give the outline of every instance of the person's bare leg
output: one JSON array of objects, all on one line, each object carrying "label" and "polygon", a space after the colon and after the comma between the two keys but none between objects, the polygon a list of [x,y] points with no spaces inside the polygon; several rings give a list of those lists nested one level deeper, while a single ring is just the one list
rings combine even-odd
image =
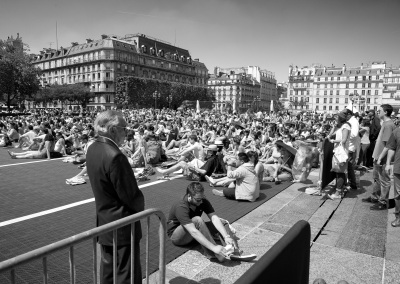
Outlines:
[{"label": "person's bare leg", "polygon": [[87,167],[86,166],[81,170],[82,171],[75,176],[76,177],[80,177],[84,176],[87,172]]},{"label": "person's bare leg", "polygon": [[184,162],[179,162],[179,163],[167,169],[163,169],[157,168],[157,171],[162,174],[165,175],[169,175],[169,174],[174,172],[180,169],[182,169],[186,167],[188,165]]}]

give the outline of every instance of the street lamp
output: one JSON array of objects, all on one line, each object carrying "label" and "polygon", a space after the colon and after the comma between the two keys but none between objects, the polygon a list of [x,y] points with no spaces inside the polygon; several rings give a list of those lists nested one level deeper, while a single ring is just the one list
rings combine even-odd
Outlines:
[{"label": "street lamp", "polygon": [[155,101],[155,110],[157,107],[157,99],[159,99],[161,94],[156,90],[153,94],[153,97]]}]

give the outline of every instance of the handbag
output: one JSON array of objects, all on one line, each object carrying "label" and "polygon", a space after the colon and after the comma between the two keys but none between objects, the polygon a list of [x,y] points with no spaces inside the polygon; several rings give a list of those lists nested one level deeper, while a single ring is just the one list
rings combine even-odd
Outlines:
[{"label": "handbag", "polygon": [[347,153],[344,148],[340,143],[333,151],[335,156],[339,163],[345,163],[348,159],[349,158]]}]

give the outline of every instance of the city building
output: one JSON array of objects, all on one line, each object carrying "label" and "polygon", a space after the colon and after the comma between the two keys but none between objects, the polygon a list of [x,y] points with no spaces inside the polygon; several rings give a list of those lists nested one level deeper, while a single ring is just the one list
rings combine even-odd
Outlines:
[{"label": "city building", "polygon": [[245,72],[239,73],[232,72],[228,74],[220,72],[219,73],[210,75],[208,82],[209,88],[213,90],[215,94],[215,108],[219,110],[230,107],[235,108],[239,112],[243,112],[252,107],[255,109],[261,109],[257,97],[259,96],[261,87],[259,82],[254,79],[251,75],[247,75]]},{"label": "city building", "polygon": [[288,85],[286,82],[282,82],[277,84],[277,95],[278,99],[282,104],[285,109],[289,109],[290,107],[290,102],[287,93],[287,89]]},{"label": "city building", "polygon": [[270,110],[270,105],[272,100],[278,100],[277,93],[276,84],[277,84],[274,73],[270,71],[262,69],[257,66],[249,66],[245,67],[225,68],[215,67],[214,71],[214,75],[223,74],[227,74],[231,75],[238,74],[244,74],[246,77],[249,76],[260,84],[260,89],[258,94],[254,97],[260,109],[265,110]]},{"label": "city building", "polygon": [[384,86],[384,77],[388,76],[387,67],[385,62],[372,62],[374,63],[353,67],[348,67],[344,64],[342,67],[315,65],[309,67],[305,66],[301,68],[289,66],[289,75],[288,92],[290,105],[293,110],[306,110],[311,111],[335,113],[342,110],[352,102],[355,107],[362,111],[370,109],[377,109],[381,104],[385,102],[386,98],[383,94]]},{"label": "city building", "polygon": [[[193,60],[189,51],[164,41],[141,34],[134,34],[121,37],[110,35],[103,35],[97,40],[87,39],[85,43],[81,44],[73,42],[71,47],[55,49],[45,49],[36,56],[33,63],[43,71],[42,83],[43,87],[54,84],[67,84],[84,83],[96,96],[88,105],[88,109],[109,109],[114,106],[115,84],[116,78],[123,76],[132,76],[184,83],[194,85],[207,86],[208,72],[206,66],[197,59]],[[54,107],[61,107],[61,102],[55,102]],[[33,107],[33,103],[29,103],[27,107]],[[53,103],[46,106],[53,107]]]},{"label": "city building", "polygon": [[398,114],[400,110],[400,67],[394,68],[390,67],[385,70],[385,75],[383,83],[382,100],[385,103],[392,105],[394,109],[396,114]]}]

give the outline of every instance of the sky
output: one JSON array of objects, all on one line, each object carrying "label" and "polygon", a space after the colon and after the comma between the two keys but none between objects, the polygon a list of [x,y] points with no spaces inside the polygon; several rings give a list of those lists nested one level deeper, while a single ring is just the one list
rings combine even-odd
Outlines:
[{"label": "sky", "polygon": [[43,48],[56,47],[56,23],[57,21],[58,46],[68,47],[73,42],[84,43],[86,38],[99,39],[102,34],[111,34],[121,36],[128,34],[142,33],[171,43],[189,50],[193,58],[198,58],[205,63],[211,74],[215,67],[241,67],[255,65],[273,72],[278,82],[287,81],[289,66],[309,66],[316,63],[328,66],[356,66],[376,61],[386,61],[388,65],[400,66],[400,0],[248,0],[66,0],[0,0],[0,38],[5,39],[9,36],[19,34],[30,47],[31,53],[37,53]]}]

